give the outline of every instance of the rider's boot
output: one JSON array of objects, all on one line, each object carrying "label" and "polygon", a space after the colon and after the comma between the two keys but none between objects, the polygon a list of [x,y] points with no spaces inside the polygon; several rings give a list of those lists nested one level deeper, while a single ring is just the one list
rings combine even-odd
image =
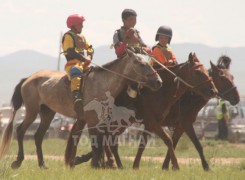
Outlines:
[{"label": "rider's boot", "polygon": [[71,84],[72,94],[74,105],[74,110],[76,113],[78,117],[79,120],[82,117],[83,113],[83,104],[81,88],[81,79],[80,77],[76,77],[71,80]]}]

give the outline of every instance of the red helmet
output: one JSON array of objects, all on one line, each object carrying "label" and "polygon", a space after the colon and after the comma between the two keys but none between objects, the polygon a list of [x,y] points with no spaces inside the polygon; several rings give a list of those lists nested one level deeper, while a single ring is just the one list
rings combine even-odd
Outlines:
[{"label": "red helmet", "polygon": [[71,15],[67,18],[67,22],[65,23],[67,23],[67,27],[70,28],[73,26],[75,26],[85,21],[85,18],[82,16],[77,14],[73,14]]}]

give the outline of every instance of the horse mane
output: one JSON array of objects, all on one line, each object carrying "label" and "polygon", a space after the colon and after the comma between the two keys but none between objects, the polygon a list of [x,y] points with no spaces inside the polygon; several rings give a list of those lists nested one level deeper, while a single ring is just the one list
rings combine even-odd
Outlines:
[{"label": "horse mane", "polygon": [[[169,66],[167,67],[170,71],[174,73],[178,70],[180,69],[188,63],[188,60],[187,62],[181,63],[173,66]],[[158,69],[156,69],[156,70],[161,77],[163,76],[163,74],[166,76],[165,74],[167,74],[171,75],[171,73],[166,70],[166,69],[162,67]]]},{"label": "horse mane", "polygon": [[[93,67],[93,70],[100,72],[100,71],[104,71],[104,69],[103,69],[104,67],[106,69],[108,69],[120,60],[123,58],[118,58],[116,59],[115,59],[101,66],[97,66]],[[103,67],[103,68],[102,68],[101,67]]]}]

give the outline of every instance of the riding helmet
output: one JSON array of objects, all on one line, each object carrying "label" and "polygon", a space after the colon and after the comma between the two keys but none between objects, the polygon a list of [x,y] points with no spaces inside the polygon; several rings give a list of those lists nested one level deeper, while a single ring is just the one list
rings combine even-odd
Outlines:
[{"label": "riding helmet", "polygon": [[159,35],[164,35],[168,37],[169,37],[169,43],[168,41],[169,45],[172,37],[172,31],[171,27],[167,26],[163,25],[165,26],[160,26],[157,31],[155,38],[155,41],[158,41],[159,39]]}]

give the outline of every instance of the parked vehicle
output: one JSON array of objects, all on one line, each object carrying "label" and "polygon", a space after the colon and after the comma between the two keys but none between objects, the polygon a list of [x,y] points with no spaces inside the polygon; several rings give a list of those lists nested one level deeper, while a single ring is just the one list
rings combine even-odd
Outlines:
[{"label": "parked vehicle", "polygon": [[[33,139],[36,132],[38,128],[41,121],[40,117],[37,117],[35,121],[29,126],[25,133],[25,134],[24,138],[27,139]],[[17,138],[16,128],[23,122],[23,117],[22,119],[16,120],[16,122],[14,124],[14,131],[13,133],[14,139],[18,139]],[[48,138],[49,136],[50,127],[45,134],[44,138]]]},{"label": "parked vehicle", "polygon": [[216,122],[216,113],[217,101],[214,97],[214,99],[211,99],[199,112],[196,120],[193,124],[194,129],[196,134],[199,139],[203,139],[204,137],[204,129],[206,126],[208,124],[212,122]]},{"label": "parked vehicle", "polygon": [[66,117],[61,115],[57,115],[52,121],[50,125],[49,132],[49,137],[52,138],[60,138],[67,139],[70,132],[72,128],[74,123],[75,123],[75,119],[73,118]]},{"label": "parked vehicle", "polygon": [[[75,121],[75,119],[66,117],[65,116],[57,115],[52,121],[45,135],[45,138],[61,138],[65,139],[67,138],[72,127]],[[26,131],[25,135],[25,139],[32,139],[34,136],[39,126],[41,119],[40,121],[40,117],[36,117],[38,118],[30,125]],[[14,125],[14,138],[16,138],[17,137],[16,132],[16,128],[22,123],[23,119],[22,117],[21,119],[17,120],[16,121]]]},{"label": "parked vehicle", "polygon": [[[12,110],[10,106],[3,106],[5,107],[0,107],[0,134],[1,134],[6,126],[9,122],[11,116]],[[16,116],[15,114],[16,119],[20,119],[24,117],[25,109],[24,107],[21,107],[20,110],[17,111]]]}]

